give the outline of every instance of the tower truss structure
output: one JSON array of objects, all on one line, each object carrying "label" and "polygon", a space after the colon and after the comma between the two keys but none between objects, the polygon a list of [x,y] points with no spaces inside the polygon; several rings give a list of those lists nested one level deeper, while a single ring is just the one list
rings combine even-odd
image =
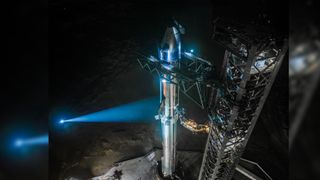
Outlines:
[{"label": "tower truss structure", "polygon": [[215,21],[214,28],[213,39],[226,49],[223,64],[222,76],[224,80],[224,87],[222,92],[216,96],[216,102],[213,107],[209,110],[210,128],[202,163],[199,176],[199,180],[224,179],[231,179],[234,173],[235,168],[243,153],[246,145],[256,123],[265,101],[267,97],[283,59],[287,49],[286,43],[281,38],[280,40],[267,33],[260,31],[253,31],[248,27],[239,29],[239,27],[230,23],[227,24],[220,21]]}]

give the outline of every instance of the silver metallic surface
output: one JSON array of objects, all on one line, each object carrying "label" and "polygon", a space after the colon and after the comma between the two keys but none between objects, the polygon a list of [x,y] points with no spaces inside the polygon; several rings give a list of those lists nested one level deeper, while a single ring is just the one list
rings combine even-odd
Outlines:
[{"label": "silver metallic surface", "polygon": [[[176,126],[177,120],[174,115],[175,113],[175,108],[177,104],[176,100],[177,96],[176,79],[171,75],[167,74],[162,76],[164,77],[160,79],[161,82],[160,91],[163,103],[162,105],[164,108],[160,109],[161,119],[162,138],[163,154],[161,164],[162,162],[162,173],[164,177],[172,176],[175,170],[176,159]],[[177,66],[177,62],[181,57],[181,45],[180,36],[178,30],[174,27],[169,27],[166,31],[161,44],[160,55],[160,60],[168,62],[167,67],[172,67]]]},{"label": "silver metallic surface", "polygon": [[[235,38],[230,38],[229,42],[224,38],[219,39],[219,37],[215,36],[216,40],[227,49],[225,53],[224,60],[225,73],[223,75],[225,83],[225,94],[216,96],[217,98],[216,103],[210,111],[209,117],[211,120],[211,124],[201,168],[199,176],[199,180],[223,179],[226,180],[232,178],[236,167],[240,159],[264,104],[282,62],[284,56],[287,50],[285,41],[283,47],[277,47],[272,40],[262,41],[257,44],[252,43],[249,47],[242,43]],[[229,32],[223,35],[229,36]]]},{"label": "silver metallic surface", "polygon": [[[240,34],[241,38],[237,39],[237,34],[230,36],[230,33],[241,33],[241,31],[225,31],[214,36],[215,41],[226,49],[223,64],[222,83],[217,81],[217,77],[207,76],[212,75],[213,67],[210,61],[198,57],[192,53],[185,51],[181,52],[181,43],[179,29],[181,28],[169,27],[166,31],[159,50],[159,60],[152,56],[148,57],[138,58],[138,62],[142,68],[147,70],[160,76],[160,99],[161,105],[156,119],[161,120],[163,152],[161,160],[162,166],[162,174],[166,177],[171,177],[175,176],[176,153],[176,127],[178,119],[188,129],[197,131],[199,129],[197,121],[187,121],[188,118],[179,116],[179,108],[182,106],[179,103],[179,91],[202,109],[208,111],[209,125],[209,130],[203,129],[209,133],[199,176],[199,180],[206,179],[231,179],[240,159],[253,129],[279,69],[287,49],[286,45],[282,46],[277,46],[274,39],[265,35],[260,37],[268,37],[260,41],[251,40]],[[219,39],[219,35],[224,37]],[[226,41],[229,37],[230,41]]]}]

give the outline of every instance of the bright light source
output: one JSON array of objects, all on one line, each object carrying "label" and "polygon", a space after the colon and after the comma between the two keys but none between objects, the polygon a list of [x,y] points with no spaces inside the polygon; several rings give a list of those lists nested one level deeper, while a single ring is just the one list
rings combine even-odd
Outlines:
[{"label": "bright light source", "polygon": [[69,124],[77,122],[85,123],[85,122],[89,123],[106,122],[141,122],[153,120],[155,112],[156,113],[157,112],[159,101],[158,97],[154,97],[146,99],[145,99],[118,106],[95,112],[79,116],[74,118],[68,119],[62,119],[58,122],[60,125],[65,124]]},{"label": "bright light source", "polygon": [[165,83],[167,81],[164,79],[162,79],[162,82]]},{"label": "bright light source", "polygon": [[23,145],[23,141],[21,139],[17,139],[15,142],[15,146],[19,147]]},{"label": "bright light source", "polygon": [[194,49],[191,49],[190,52],[193,53],[194,51]]},{"label": "bright light source", "polygon": [[169,61],[170,63],[171,59],[171,51],[169,49],[167,52],[167,61]]},{"label": "bright light source", "polygon": [[14,143],[15,146],[18,147],[27,146],[40,145],[44,144],[47,145],[48,143],[48,135],[41,135],[43,136],[38,136],[25,139],[17,139]]}]

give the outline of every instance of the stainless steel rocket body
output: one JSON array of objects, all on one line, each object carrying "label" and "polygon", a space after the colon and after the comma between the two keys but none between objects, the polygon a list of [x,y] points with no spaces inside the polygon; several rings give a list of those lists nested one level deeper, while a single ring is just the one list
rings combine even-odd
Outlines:
[{"label": "stainless steel rocket body", "polygon": [[[175,108],[177,104],[177,93],[176,80],[173,74],[167,73],[169,74],[161,74],[160,85],[161,109],[160,107],[161,121],[162,137],[163,155],[161,160],[162,168],[162,173],[164,177],[172,176],[175,170],[176,158],[176,128],[177,120],[174,115],[175,113]],[[160,61],[163,61],[163,67],[170,70],[170,68],[178,66],[179,60],[181,57],[181,43],[179,34],[178,30],[174,27],[168,27],[163,38],[159,52],[159,57]]]},{"label": "stainless steel rocket body", "polygon": [[169,82],[165,80],[164,79],[162,83],[163,90],[163,94],[165,98],[163,99],[164,107],[164,113],[161,119],[162,137],[163,141],[162,144],[163,148],[162,167],[162,172],[164,176],[170,176],[174,173],[175,169],[176,144],[176,123],[177,121],[174,116],[174,112],[176,103],[176,85]]}]

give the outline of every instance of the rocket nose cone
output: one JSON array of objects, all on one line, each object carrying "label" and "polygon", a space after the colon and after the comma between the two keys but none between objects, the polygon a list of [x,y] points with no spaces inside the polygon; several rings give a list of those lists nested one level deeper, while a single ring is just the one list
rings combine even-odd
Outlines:
[{"label": "rocket nose cone", "polygon": [[179,59],[181,59],[181,44],[179,31],[174,27],[171,27],[167,28],[161,43],[159,52],[159,56],[160,60],[164,60],[168,62],[174,62]]},{"label": "rocket nose cone", "polygon": [[180,36],[178,30],[174,27],[168,27],[166,30],[166,31],[162,40],[161,47],[161,49],[167,49],[172,50],[177,49],[180,43]]}]

